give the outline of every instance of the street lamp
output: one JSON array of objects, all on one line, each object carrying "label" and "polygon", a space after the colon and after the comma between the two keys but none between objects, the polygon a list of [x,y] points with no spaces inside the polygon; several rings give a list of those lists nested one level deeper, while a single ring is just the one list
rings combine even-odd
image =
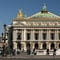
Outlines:
[{"label": "street lamp", "polygon": [[4,26],[4,44],[6,41],[6,24],[2,25]]},{"label": "street lamp", "polygon": [[[5,55],[5,51],[6,47],[5,44],[6,46],[5,42],[6,44],[6,24],[3,25],[4,29],[4,34],[3,41],[4,39],[3,48],[3,55]],[[2,33],[2,35],[3,35],[3,34]]]},{"label": "street lamp", "polygon": [[13,30],[11,29],[13,29],[12,25],[8,25],[8,41],[9,53],[11,54],[13,50],[13,40],[12,42],[13,38],[12,40],[13,36]]}]

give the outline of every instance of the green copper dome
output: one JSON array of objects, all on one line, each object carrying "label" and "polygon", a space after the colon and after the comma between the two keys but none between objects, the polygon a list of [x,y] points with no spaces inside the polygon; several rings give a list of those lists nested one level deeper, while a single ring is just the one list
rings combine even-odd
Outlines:
[{"label": "green copper dome", "polygon": [[44,13],[38,12],[40,13],[37,13],[31,16],[31,18],[58,18],[60,17],[54,14],[49,12],[48,13]]},{"label": "green copper dome", "polygon": [[60,18],[60,16],[59,16],[47,11],[47,8],[45,4],[44,5],[42,8],[42,11],[35,14],[27,18]]}]

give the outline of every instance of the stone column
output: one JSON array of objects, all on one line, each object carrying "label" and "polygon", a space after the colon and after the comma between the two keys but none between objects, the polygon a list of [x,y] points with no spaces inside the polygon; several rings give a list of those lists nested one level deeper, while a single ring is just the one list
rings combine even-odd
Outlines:
[{"label": "stone column", "polygon": [[48,34],[48,40],[51,40],[51,34],[50,36],[51,31],[49,29]]},{"label": "stone column", "polygon": [[41,31],[39,31],[39,40],[41,40]]},{"label": "stone column", "polygon": [[17,39],[17,32],[19,31],[15,30],[13,32],[13,41],[16,41]]},{"label": "stone column", "polygon": [[41,36],[40,34],[41,38],[39,39],[43,40],[42,35],[43,31],[41,29]]},{"label": "stone column", "polygon": [[31,33],[31,40],[35,40],[34,35],[34,30],[32,30]]},{"label": "stone column", "polygon": [[57,31],[55,31],[55,40],[57,40]]},{"label": "stone column", "polygon": [[40,49],[44,48],[42,47],[43,43],[41,41]]},{"label": "stone column", "polygon": [[59,40],[59,34],[58,36],[59,33],[57,29],[56,36],[56,40]]},{"label": "stone column", "polygon": [[26,38],[26,29],[24,29],[24,37],[23,39],[25,42]]},{"label": "stone column", "polygon": [[54,42],[55,48],[57,47],[56,44],[56,42]]},{"label": "stone column", "polygon": [[47,45],[47,49],[49,49],[49,42],[46,42]]},{"label": "stone column", "polygon": [[15,42],[13,42],[13,49],[17,49],[17,43]]},{"label": "stone column", "polygon": [[35,44],[33,41],[32,48],[36,48],[34,46]]},{"label": "stone column", "polygon": [[31,40],[35,39],[34,38],[33,34],[34,35],[33,30],[31,30],[31,31]]},{"label": "stone column", "polygon": [[51,31],[47,30],[47,40],[51,39],[50,38],[50,33],[49,32]]},{"label": "stone column", "polygon": [[22,37],[21,35],[23,41],[24,39],[24,30],[22,30]]},{"label": "stone column", "polygon": [[50,41],[49,44],[49,50],[51,48],[50,45]]},{"label": "stone column", "polygon": [[59,45],[58,46],[58,42],[56,42],[56,49],[58,49]]},{"label": "stone column", "polygon": [[31,48],[32,50],[34,47],[34,43],[32,42],[30,42]]},{"label": "stone column", "polygon": [[24,51],[26,51],[26,43],[24,41]]},{"label": "stone column", "polygon": [[41,48],[41,42],[38,42],[39,48],[40,50]]}]

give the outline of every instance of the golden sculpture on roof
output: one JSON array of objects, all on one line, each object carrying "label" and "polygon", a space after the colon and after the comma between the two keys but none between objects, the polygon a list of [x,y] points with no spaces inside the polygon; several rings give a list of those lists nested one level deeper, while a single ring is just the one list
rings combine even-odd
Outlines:
[{"label": "golden sculpture on roof", "polygon": [[19,19],[23,18],[23,14],[21,10],[19,10],[17,16],[18,20]]}]

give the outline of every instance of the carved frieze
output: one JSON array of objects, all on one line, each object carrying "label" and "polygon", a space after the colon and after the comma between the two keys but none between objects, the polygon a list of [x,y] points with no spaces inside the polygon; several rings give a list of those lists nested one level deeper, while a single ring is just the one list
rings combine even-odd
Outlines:
[{"label": "carved frieze", "polygon": [[60,22],[55,22],[49,21],[45,22],[47,21],[22,21],[20,22],[14,22],[13,25],[24,26],[34,26],[39,27],[37,26],[42,27],[59,27],[60,26]]}]

